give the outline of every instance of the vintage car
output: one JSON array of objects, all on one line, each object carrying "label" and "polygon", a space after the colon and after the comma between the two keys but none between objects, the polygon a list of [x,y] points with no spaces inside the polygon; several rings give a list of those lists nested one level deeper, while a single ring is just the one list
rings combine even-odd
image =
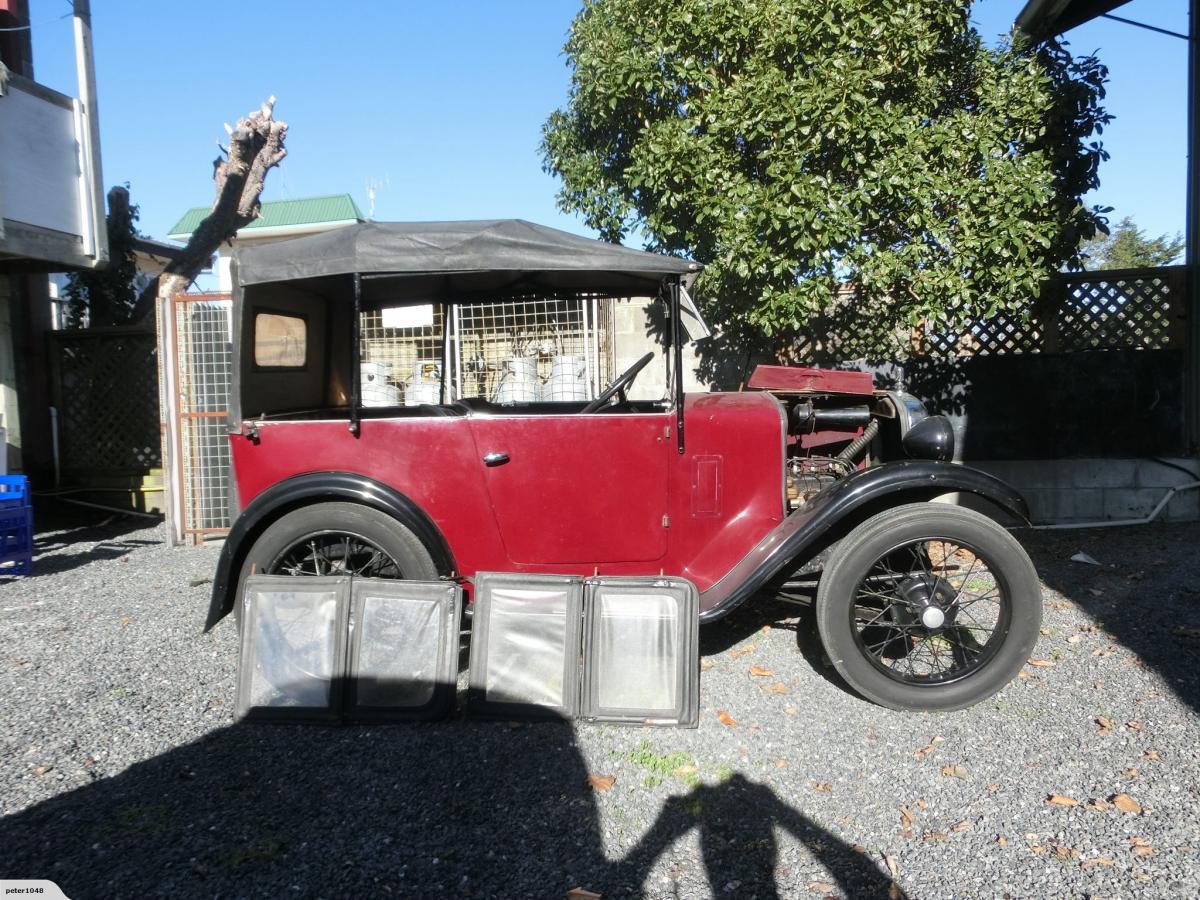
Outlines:
[{"label": "vintage car", "polygon": [[[682,355],[685,331],[696,315],[686,291],[702,267],[685,259],[642,252],[519,221],[362,225],[237,251],[234,261],[234,380],[230,437],[238,514],[221,554],[207,623],[210,628],[239,605],[239,585],[249,574],[365,576],[470,582],[478,572],[619,576],[664,574],[688,579],[700,592],[700,623],[715,622],[751,599],[799,582],[815,587],[815,618],[824,649],[847,683],[866,698],[895,709],[956,709],[975,703],[1006,685],[1026,661],[1039,633],[1041,602],[1038,578],[1026,553],[1002,523],[1027,522],[1027,507],[1016,491],[988,474],[952,462],[954,440],[949,424],[903,393],[875,390],[867,374],[761,366],[740,392],[686,393]],[[514,296],[653,297],[663,303],[668,396],[656,401],[631,399],[631,386],[656,354],[648,352],[591,399],[557,401],[453,395],[449,336],[442,342],[441,388],[408,405],[363,403],[362,318],[372,311],[424,304],[446,311]],[[975,509],[937,499],[973,497]]]}]

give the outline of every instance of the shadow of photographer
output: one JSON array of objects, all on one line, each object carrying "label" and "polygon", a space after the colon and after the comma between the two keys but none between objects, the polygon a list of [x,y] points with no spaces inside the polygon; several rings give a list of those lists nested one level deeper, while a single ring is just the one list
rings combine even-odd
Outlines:
[{"label": "shadow of photographer", "polygon": [[876,865],[784,802],[770,788],[739,776],[668,799],[651,827],[623,860],[607,858],[600,808],[569,722],[513,723],[462,720],[339,728],[242,722],[0,819],[0,846],[5,847],[4,878],[51,878],[70,896],[280,896],[561,897],[581,885],[611,898],[657,893],[643,886],[657,862],[677,839],[698,827],[707,877],[715,894],[737,881],[737,895],[776,896],[777,829],[784,829],[816,853],[847,896],[886,896],[888,882]]}]

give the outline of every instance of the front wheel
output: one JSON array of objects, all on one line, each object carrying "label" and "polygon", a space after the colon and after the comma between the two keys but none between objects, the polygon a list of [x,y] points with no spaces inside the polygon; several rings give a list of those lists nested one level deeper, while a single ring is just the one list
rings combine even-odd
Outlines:
[{"label": "front wheel", "polygon": [[885,511],[864,522],[839,543],[820,581],[815,605],[820,639],[834,666],[851,687],[874,703],[900,710],[952,710],[971,706],[1001,689],[1017,674],[1035,646],[1041,621],[1041,592],[1037,574],[1027,554],[1007,530],[977,512],[945,504],[917,503]]}]

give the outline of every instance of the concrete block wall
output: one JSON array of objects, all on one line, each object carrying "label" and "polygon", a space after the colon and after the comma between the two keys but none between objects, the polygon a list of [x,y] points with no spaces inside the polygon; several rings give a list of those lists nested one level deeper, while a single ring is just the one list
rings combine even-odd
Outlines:
[{"label": "concrete block wall", "polygon": [[[659,400],[667,397],[667,349],[656,340],[651,330],[653,304],[658,302],[651,297],[612,300],[613,376],[620,374],[646,353],[653,351],[656,358],[638,375],[629,397],[637,400]],[[683,347],[684,391],[706,392],[710,387],[701,382],[694,374],[699,364],[693,345],[687,342]]]},{"label": "concrete block wall", "polygon": [[[1200,458],[1163,458],[1192,475],[1150,459],[1110,459],[1086,458],[1057,460],[968,461],[967,464],[993,474],[1009,483],[1023,494],[1030,506],[1032,518],[1036,524],[1070,523],[1144,518],[1151,513],[1170,488],[1200,480]],[[1175,494],[1159,514],[1158,521],[1200,521],[1200,488]]]}]

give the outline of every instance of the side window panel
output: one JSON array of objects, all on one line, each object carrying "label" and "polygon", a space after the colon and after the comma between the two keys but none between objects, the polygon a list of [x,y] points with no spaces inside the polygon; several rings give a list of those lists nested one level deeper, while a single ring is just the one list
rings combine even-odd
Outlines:
[{"label": "side window panel", "polygon": [[275,313],[258,312],[255,317],[254,346],[254,363],[257,368],[305,368],[307,360],[307,323],[305,317]]}]

